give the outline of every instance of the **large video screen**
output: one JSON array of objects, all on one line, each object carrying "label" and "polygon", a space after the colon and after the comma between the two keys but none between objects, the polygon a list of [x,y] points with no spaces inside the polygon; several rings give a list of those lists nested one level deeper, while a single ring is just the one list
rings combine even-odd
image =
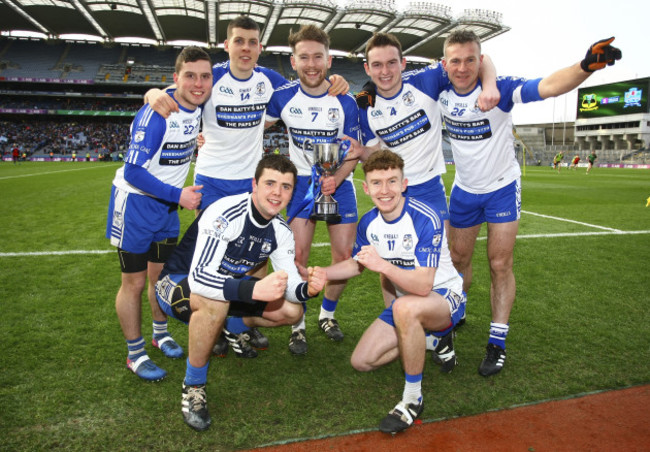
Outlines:
[{"label": "large video screen", "polygon": [[648,92],[650,85],[650,78],[638,79],[578,89],[578,101],[576,119],[584,119],[623,115],[638,113],[648,113]]}]

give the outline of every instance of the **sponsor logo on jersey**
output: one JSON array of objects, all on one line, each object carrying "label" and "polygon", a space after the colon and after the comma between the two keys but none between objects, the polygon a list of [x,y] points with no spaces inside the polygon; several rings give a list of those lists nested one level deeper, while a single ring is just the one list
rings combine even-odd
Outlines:
[{"label": "sponsor logo on jersey", "polygon": [[219,87],[219,92],[230,95],[234,95],[234,93],[232,89],[226,86],[222,86],[224,85],[220,86]]}]

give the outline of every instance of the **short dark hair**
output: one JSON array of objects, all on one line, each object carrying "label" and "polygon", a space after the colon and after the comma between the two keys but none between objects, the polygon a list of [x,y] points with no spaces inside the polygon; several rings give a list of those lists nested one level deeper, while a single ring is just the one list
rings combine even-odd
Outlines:
[{"label": "short dark hair", "polygon": [[255,30],[259,32],[260,28],[257,22],[248,16],[242,15],[232,20],[229,24],[227,28],[227,38],[229,39],[232,34],[232,29],[237,28],[248,30]]},{"label": "short dark hair", "polygon": [[258,183],[264,169],[270,169],[275,170],[283,174],[288,173],[293,173],[294,185],[295,186],[297,178],[297,170],[295,165],[289,158],[279,154],[266,154],[259,162],[256,168],[254,179]]},{"label": "short dark hair", "polygon": [[309,25],[303,25],[295,34],[292,29],[289,35],[288,42],[293,52],[298,43],[304,41],[314,41],[324,45],[329,52],[330,40],[329,35],[323,30],[312,24]]},{"label": "short dark hair", "polygon": [[479,37],[471,30],[466,29],[464,30],[456,30],[449,34],[449,35],[445,40],[443,46],[443,56],[448,46],[456,44],[464,44],[474,42],[478,44],[479,54],[481,51],[481,42]]},{"label": "short dark hair", "polygon": [[402,47],[400,42],[394,34],[388,33],[375,33],[370,39],[367,43],[365,49],[365,55],[367,60],[368,58],[369,51],[376,47],[383,47],[392,46],[398,48],[399,58],[401,59],[403,58]]},{"label": "short dark hair", "polygon": [[387,149],[381,149],[371,154],[367,160],[363,163],[362,168],[365,174],[377,170],[399,169],[403,174],[404,166],[404,161],[402,157],[396,153]]},{"label": "short dark hair", "polygon": [[201,60],[206,60],[212,67],[211,59],[208,53],[203,49],[199,47],[195,46],[187,46],[180,52],[176,59],[175,66],[175,71],[177,74],[181,72],[184,63],[200,61]]}]

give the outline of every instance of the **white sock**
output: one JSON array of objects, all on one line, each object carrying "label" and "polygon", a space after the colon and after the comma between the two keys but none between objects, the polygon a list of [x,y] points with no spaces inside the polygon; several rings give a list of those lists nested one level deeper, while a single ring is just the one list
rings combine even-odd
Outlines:
[{"label": "white sock", "polygon": [[305,316],[304,313],[300,321],[301,322],[295,323],[297,324],[292,325],[292,331],[296,331],[301,329],[305,330],[306,329],[305,320]]},{"label": "white sock", "polygon": [[320,314],[319,316],[319,320],[324,318],[333,319],[334,317],[335,311],[329,311],[325,309],[321,306]]}]

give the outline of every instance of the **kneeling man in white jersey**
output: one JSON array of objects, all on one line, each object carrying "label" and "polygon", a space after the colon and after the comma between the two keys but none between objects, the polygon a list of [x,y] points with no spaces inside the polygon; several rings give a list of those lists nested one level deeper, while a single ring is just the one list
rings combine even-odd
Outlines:
[{"label": "kneeling man in white jersey", "polygon": [[408,181],[403,177],[404,161],[398,154],[388,150],[374,152],[363,165],[365,175],[364,190],[371,198],[376,207],[363,216],[358,225],[357,236],[352,258],[325,268],[328,280],[340,280],[358,276],[365,267],[382,275],[385,309],[363,334],[351,357],[352,366],[359,371],[370,371],[401,358],[405,376],[405,383],[401,402],[380,422],[380,431],[394,433],[407,429],[423,411],[422,378],[427,348],[433,351],[434,359],[442,364],[443,372],[450,372],[456,363],[452,337],[454,327],[462,317],[465,307],[462,291],[462,279],[453,266],[447,245],[443,222],[434,207],[422,201],[404,195]]}]

